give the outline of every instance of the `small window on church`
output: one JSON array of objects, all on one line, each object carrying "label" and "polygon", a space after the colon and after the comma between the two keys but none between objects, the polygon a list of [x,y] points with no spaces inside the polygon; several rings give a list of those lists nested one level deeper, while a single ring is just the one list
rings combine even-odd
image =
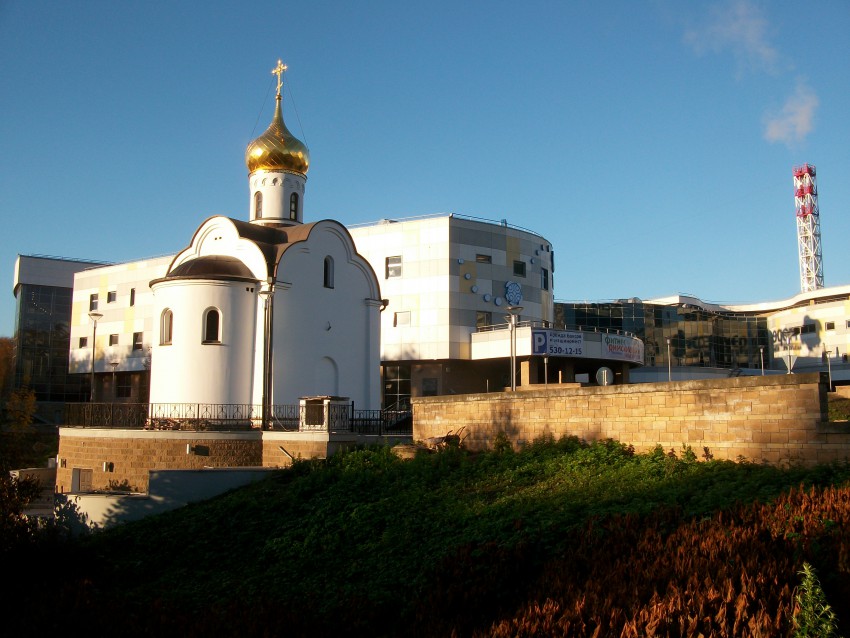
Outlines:
[{"label": "small window on church", "polygon": [[160,345],[172,345],[173,321],[173,313],[169,308],[163,311],[161,318],[160,335]]},{"label": "small window on church", "polygon": [[204,336],[203,343],[220,343],[220,314],[218,310],[214,308],[211,308],[206,311],[204,319]]},{"label": "small window on church", "polygon": [[290,197],[290,220],[297,220],[298,216],[297,217],[298,207],[298,201],[299,197],[297,193],[292,193]]},{"label": "small window on church", "polygon": [[334,288],[334,262],[332,256],[326,256],[324,260],[324,288]]},{"label": "small window on church", "polygon": [[263,197],[261,192],[257,191],[254,196],[255,212],[255,219],[261,219],[263,215],[262,207],[263,205]]}]

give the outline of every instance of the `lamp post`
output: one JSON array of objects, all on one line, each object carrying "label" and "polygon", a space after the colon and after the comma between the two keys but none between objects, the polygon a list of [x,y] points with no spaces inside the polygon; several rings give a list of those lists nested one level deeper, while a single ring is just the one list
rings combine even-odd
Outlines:
[{"label": "lamp post", "polygon": [[548,355],[544,357],[544,386],[548,388],[548,365],[549,359]]},{"label": "lamp post", "polygon": [[832,392],[833,390],[832,385],[831,368],[830,349],[829,351],[825,345],[823,347],[823,351],[826,356],[828,371],[829,391]]},{"label": "lamp post", "polygon": [[506,317],[509,321],[510,333],[511,373],[511,390],[516,392],[516,335],[517,315],[523,310],[523,306],[506,306],[509,313]]},{"label": "lamp post", "polygon": [[787,374],[792,374],[791,367],[792,369],[791,354],[791,338],[792,330],[786,327],[783,331],[785,342],[786,351],[787,367]]},{"label": "lamp post", "polygon": [[759,348],[760,352],[761,370],[761,376],[765,376],[764,367],[764,346],[760,344]]},{"label": "lamp post", "polygon": [[104,314],[94,311],[87,313],[93,323],[92,344],[91,371],[90,376],[91,380],[90,399],[90,403],[94,403],[95,393],[95,367],[96,345],[96,332],[98,320],[102,318]]},{"label": "lamp post", "polygon": [[117,361],[113,361],[109,363],[112,367],[112,389],[113,399],[117,399],[117,392],[115,382],[115,377],[116,369],[120,363]]},{"label": "lamp post", "polygon": [[668,336],[666,339],[667,348],[668,370],[668,382],[672,382],[672,370],[671,347],[671,340]]}]

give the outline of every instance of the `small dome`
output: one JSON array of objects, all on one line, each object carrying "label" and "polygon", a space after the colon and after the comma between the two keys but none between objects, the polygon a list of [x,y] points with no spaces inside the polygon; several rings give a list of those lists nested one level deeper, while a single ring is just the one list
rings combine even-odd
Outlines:
[{"label": "small dome", "polygon": [[209,278],[242,279],[256,280],[256,278],[247,266],[239,259],[228,256],[211,255],[196,258],[179,265],[168,274],[167,278]]},{"label": "small dome", "polygon": [[278,95],[274,114],[271,124],[265,132],[249,144],[246,151],[246,164],[250,173],[259,170],[279,170],[290,171],[305,175],[309,167],[309,152],[305,144],[292,135],[285,125],[282,117],[281,96]]}]

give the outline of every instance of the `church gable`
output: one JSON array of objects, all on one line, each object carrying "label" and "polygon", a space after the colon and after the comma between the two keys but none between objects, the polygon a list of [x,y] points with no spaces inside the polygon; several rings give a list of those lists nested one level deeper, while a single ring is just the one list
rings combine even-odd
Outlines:
[{"label": "church gable", "polygon": [[217,216],[208,219],[201,224],[192,239],[190,245],[176,256],[169,269],[169,273],[189,261],[203,257],[212,256],[223,256],[232,257],[241,261],[258,281],[264,281],[269,277],[268,260],[260,246],[253,240],[244,238],[240,233],[237,224],[229,218],[221,216]]}]

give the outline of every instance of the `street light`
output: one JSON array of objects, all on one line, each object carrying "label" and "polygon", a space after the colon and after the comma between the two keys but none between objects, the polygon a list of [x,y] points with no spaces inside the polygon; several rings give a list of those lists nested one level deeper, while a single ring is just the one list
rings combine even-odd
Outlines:
[{"label": "street light", "polygon": [[668,368],[668,382],[672,382],[672,370],[671,347],[671,340],[668,336],[666,339],[667,348]]},{"label": "street light", "polygon": [[783,331],[783,335],[784,337],[786,350],[787,368],[787,374],[792,374],[791,349],[791,336],[793,331],[789,328],[785,328]]},{"label": "street light", "polygon": [[506,306],[509,313],[505,318],[509,320],[510,334],[511,362],[511,390],[516,392],[516,335],[517,315],[523,310],[523,306]]},{"label": "street light", "polygon": [[833,390],[832,384],[831,369],[831,363],[830,354],[831,350],[829,350],[825,345],[821,347],[826,357],[828,368],[829,391],[832,392]]},{"label": "street light", "polygon": [[761,376],[765,376],[764,367],[764,346],[760,344],[759,348],[760,352],[761,368]]},{"label": "street light", "polygon": [[95,393],[95,367],[96,345],[96,332],[98,320],[102,318],[104,314],[94,311],[87,313],[93,323],[92,344],[91,371],[91,382],[90,403],[94,403]]},{"label": "street light", "polygon": [[118,367],[119,363],[118,361],[113,361],[109,363],[112,367],[112,389],[113,399],[117,399],[117,394],[116,390],[115,379],[116,368]]}]

